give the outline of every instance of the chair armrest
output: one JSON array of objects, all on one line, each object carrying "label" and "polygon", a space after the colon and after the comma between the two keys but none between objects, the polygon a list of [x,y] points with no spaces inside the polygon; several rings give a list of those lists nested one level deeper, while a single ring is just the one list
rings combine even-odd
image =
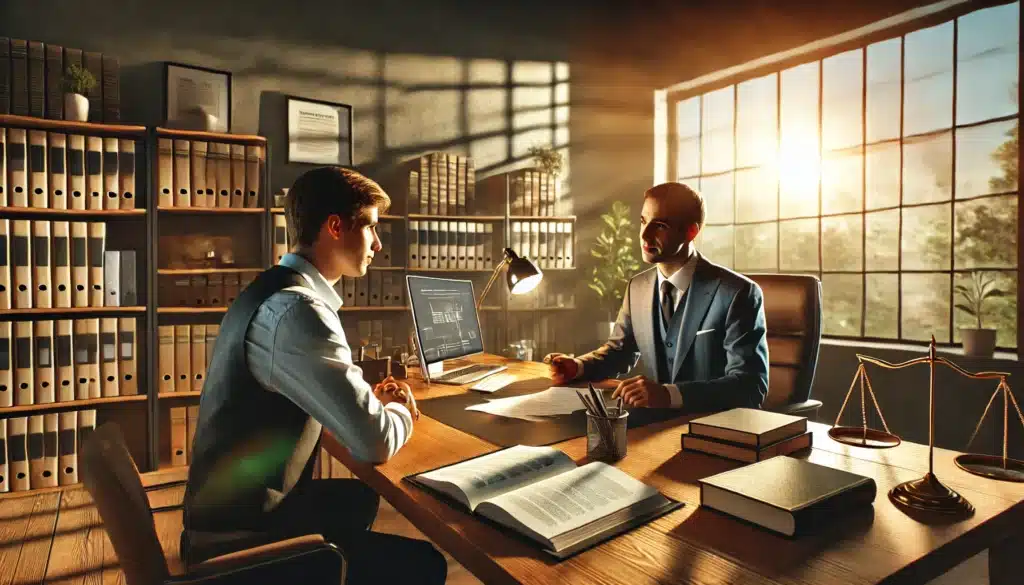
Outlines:
[{"label": "chair armrest", "polygon": [[812,419],[822,405],[820,400],[810,399],[803,402],[781,405],[773,409],[777,412],[798,416],[806,416]]},{"label": "chair armrest", "polygon": [[339,584],[344,582],[346,565],[343,554],[333,544],[326,542],[321,535],[308,535],[276,542],[215,557],[194,565],[187,574],[175,577],[167,581],[167,585],[227,585],[257,583],[276,583],[287,584],[295,581],[296,576],[302,582]]}]

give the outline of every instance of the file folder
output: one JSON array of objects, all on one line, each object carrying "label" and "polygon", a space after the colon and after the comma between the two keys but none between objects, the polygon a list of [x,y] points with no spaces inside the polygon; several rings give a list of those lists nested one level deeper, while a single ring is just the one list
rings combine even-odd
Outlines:
[{"label": "file folder", "polygon": [[52,308],[52,293],[50,285],[51,275],[51,270],[49,258],[51,246],[50,237],[50,221],[32,221],[33,240],[31,245],[34,289],[33,300],[33,306],[37,308]]},{"label": "file folder", "polygon": [[11,287],[12,283],[11,278],[10,243],[10,230],[11,228],[9,219],[0,219],[0,309],[11,309]]},{"label": "file folder", "polygon": [[7,441],[8,463],[10,478],[10,491],[29,491],[30,485],[27,438],[28,439],[28,417],[16,417],[7,419]]},{"label": "file folder", "polygon": [[13,238],[11,242],[13,271],[12,272],[14,289],[13,298],[13,304],[15,308],[31,308],[33,304],[33,293],[31,255],[31,221],[25,220],[12,220]]},{"label": "file folder", "polygon": [[58,484],[63,486],[78,484],[77,455],[77,423],[78,413],[73,411],[59,414],[58,431]]},{"label": "file folder", "polygon": [[32,130],[28,132],[28,169],[29,207],[45,209],[49,207],[49,193],[46,148],[47,144],[45,131]]},{"label": "file folder", "polygon": [[14,398],[15,390],[14,385],[13,354],[14,342],[12,322],[6,321],[0,323],[0,407],[9,407],[14,405]]},{"label": "file folder", "polygon": [[89,306],[96,307],[104,307],[104,259],[106,231],[106,224],[101,222],[92,222],[88,224],[88,252],[90,293],[89,298]]},{"label": "file folder", "polygon": [[87,208],[88,193],[86,184],[85,139],[83,135],[68,135],[67,139],[68,157],[68,189],[70,196],[69,208],[79,210],[83,210]]},{"label": "file folder", "polygon": [[120,395],[138,395],[138,389],[136,323],[136,319],[129,317],[118,318],[118,344],[119,348],[118,367],[120,374]]},{"label": "file folder", "polygon": [[89,279],[88,244],[88,222],[70,222],[71,232],[71,241],[70,245],[71,261],[72,303],[74,307],[89,307],[91,293]]},{"label": "file folder", "polygon": [[49,160],[47,165],[49,174],[48,178],[50,207],[54,209],[68,209],[68,184],[66,168],[66,135],[52,132],[47,134]]},{"label": "file folder", "polygon": [[104,204],[103,155],[103,138],[95,136],[86,136],[85,140],[86,150],[85,156],[86,160],[86,188],[88,195],[87,209],[99,210],[104,208]]},{"label": "file folder", "polygon": [[134,209],[137,205],[135,150],[135,140],[122,138],[117,140],[118,150],[119,209]]},{"label": "file folder", "polygon": [[73,320],[56,320],[54,341],[55,347],[55,383],[58,402],[69,402],[76,400],[75,389],[75,368],[73,358]]},{"label": "file folder", "polygon": [[34,366],[33,362],[32,321],[16,321],[14,325],[15,342],[14,347],[15,373],[15,382],[16,386],[14,400],[14,406],[29,405],[34,404]]},{"label": "file folder", "polygon": [[54,367],[53,321],[47,320],[41,320],[33,322],[34,370],[34,404],[46,404],[56,402]]},{"label": "file folder", "polygon": [[118,320],[112,317],[99,318],[100,367],[101,393],[103,397],[110,397],[119,396],[119,381],[118,360],[119,350],[117,342]]},{"label": "file folder", "polygon": [[7,181],[8,199],[11,205],[18,207],[29,207],[29,198],[27,180],[27,135],[25,129],[15,128],[8,128],[6,134],[7,161]]},{"label": "file folder", "polygon": [[72,308],[72,285],[70,257],[70,223],[66,221],[54,221],[52,225],[52,231],[51,244],[52,248],[51,261],[53,268],[52,277],[53,281],[52,286],[53,306],[60,308]]}]

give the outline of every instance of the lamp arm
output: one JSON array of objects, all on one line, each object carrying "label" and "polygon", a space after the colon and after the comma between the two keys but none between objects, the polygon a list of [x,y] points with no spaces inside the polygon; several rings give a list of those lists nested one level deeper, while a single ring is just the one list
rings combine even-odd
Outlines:
[{"label": "lamp arm", "polygon": [[511,256],[506,253],[500,263],[496,265],[488,282],[482,292],[477,302],[477,306],[476,308],[479,313],[483,302],[499,275],[502,268],[508,265],[511,261]]}]

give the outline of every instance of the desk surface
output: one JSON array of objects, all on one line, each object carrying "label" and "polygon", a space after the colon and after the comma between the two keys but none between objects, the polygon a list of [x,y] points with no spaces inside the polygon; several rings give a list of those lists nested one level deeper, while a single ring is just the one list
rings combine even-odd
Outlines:
[{"label": "desk surface", "polygon": [[[630,430],[627,457],[615,466],[686,504],[683,508],[558,564],[537,550],[404,481],[402,477],[496,450],[496,446],[422,415],[408,444],[386,464],[375,466],[359,463],[328,435],[324,446],[436,543],[485,583],[616,583],[634,585],[649,583],[740,583],[771,584],[924,583],[983,550],[991,548],[992,583],[1014,582],[1021,577],[1024,522],[1024,484],[991,480],[968,474],[955,466],[952,451],[935,449],[935,471],[938,478],[967,498],[977,509],[972,518],[954,523],[928,524],[912,519],[890,503],[887,492],[901,482],[922,476],[928,469],[928,446],[904,442],[896,448],[881,450],[853,448],[834,442],[827,435],[828,426],[813,423],[814,447],[800,458],[873,477],[879,490],[871,513],[856,515],[858,520],[839,523],[816,535],[792,540],[700,507],[697,480],[743,464],[698,453],[681,453],[679,436],[689,416]],[[433,384],[428,388],[416,374],[408,380],[418,400],[468,391],[463,387]],[[528,376],[547,375],[543,363],[508,362],[510,372]],[[585,459],[585,438],[554,444],[579,462]],[[495,356],[482,356],[472,361],[508,361]]]}]

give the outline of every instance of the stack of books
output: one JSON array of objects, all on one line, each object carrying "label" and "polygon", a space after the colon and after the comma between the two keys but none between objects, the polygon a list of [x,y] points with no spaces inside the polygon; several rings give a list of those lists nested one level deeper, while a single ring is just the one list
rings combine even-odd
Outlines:
[{"label": "stack of books", "polygon": [[779,455],[787,455],[812,446],[812,432],[808,431],[806,418],[756,409],[737,408],[696,419],[690,421],[688,432],[681,435],[681,446],[684,451],[697,451],[748,463],[758,462]]}]

